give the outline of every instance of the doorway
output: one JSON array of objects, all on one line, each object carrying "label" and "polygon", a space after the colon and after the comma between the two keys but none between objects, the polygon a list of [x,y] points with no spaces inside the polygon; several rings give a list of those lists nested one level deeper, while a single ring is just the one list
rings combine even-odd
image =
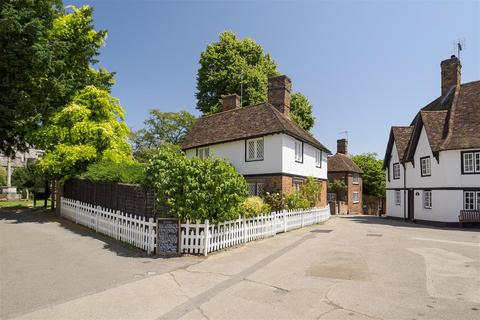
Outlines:
[{"label": "doorway", "polygon": [[408,219],[412,221],[414,220],[414,191],[413,189],[409,189],[408,192]]}]

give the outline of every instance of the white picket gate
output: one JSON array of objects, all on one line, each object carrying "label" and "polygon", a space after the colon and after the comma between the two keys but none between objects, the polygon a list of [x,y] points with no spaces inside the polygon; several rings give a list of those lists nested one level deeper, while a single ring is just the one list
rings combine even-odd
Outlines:
[{"label": "white picket gate", "polygon": [[207,255],[208,253],[255,240],[273,236],[279,233],[326,221],[330,218],[330,208],[328,206],[323,208],[313,208],[305,210],[296,210],[275,212],[250,218],[241,218],[234,220],[213,225],[207,220],[202,224],[193,224],[189,222],[185,224],[181,224],[180,245],[180,252],[184,253],[201,254]]},{"label": "white picket gate", "polygon": [[148,218],[131,214],[126,214],[118,210],[109,209],[62,197],[61,202],[61,216],[95,230],[95,231],[109,236],[116,239],[133,245],[144,250],[148,253],[153,253],[155,249],[157,236],[156,231],[156,223],[153,218]]}]

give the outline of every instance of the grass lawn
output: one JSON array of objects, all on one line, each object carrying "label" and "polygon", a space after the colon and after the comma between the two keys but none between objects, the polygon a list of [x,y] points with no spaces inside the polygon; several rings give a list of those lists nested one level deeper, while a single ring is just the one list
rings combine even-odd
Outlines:
[{"label": "grass lawn", "polygon": [[[12,201],[0,201],[0,208],[10,209],[25,208],[33,208],[33,200],[14,200]],[[38,200],[37,202],[37,206],[35,207],[42,207],[44,204],[44,200]],[[50,206],[50,201],[48,201],[48,206]]]}]

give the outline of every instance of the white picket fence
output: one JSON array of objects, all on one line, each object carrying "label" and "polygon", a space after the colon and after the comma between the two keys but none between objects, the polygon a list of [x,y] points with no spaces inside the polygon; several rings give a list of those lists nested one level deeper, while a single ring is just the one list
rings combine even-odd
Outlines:
[{"label": "white picket fence", "polygon": [[275,212],[250,218],[239,218],[239,219],[212,225],[207,220],[202,224],[192,224],[188,222],[185,224],[181,224],[180,247],[180,252],[184,253],[201,254],[207,255],[209,253],[225,248],[241,244],[255,240],[273,236],[279,233],[326,221],[330,218],[330,208],[328,206],[323,208],[314,208],[306,210],[296,210]]},{"label": "white picket fence", "polygon": [[74,200],[62,197],[61,202],[61,216],[92,229],[97,232],[105,234],[116,239],[133,245],[144,250],[148,253],[153,253],[156,247],[156,241],[157,237],[156,230],[156,222],[153,218],[149,218],[138,216],[131,214],[126,214],[118,210],[108,209]]}]

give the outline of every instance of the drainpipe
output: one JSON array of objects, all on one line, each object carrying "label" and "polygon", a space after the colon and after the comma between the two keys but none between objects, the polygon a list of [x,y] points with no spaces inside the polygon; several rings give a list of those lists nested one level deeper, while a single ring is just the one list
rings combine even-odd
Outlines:
[{"label": "drainpipe", "polygon": [[403,187],[404,198],[403,196],[404,202],[403,206],[404,210],[404,220],[408,219],[406,217],[406,168],[405,164],[402,164],[402,165],[404,169],[404,189]]}]

